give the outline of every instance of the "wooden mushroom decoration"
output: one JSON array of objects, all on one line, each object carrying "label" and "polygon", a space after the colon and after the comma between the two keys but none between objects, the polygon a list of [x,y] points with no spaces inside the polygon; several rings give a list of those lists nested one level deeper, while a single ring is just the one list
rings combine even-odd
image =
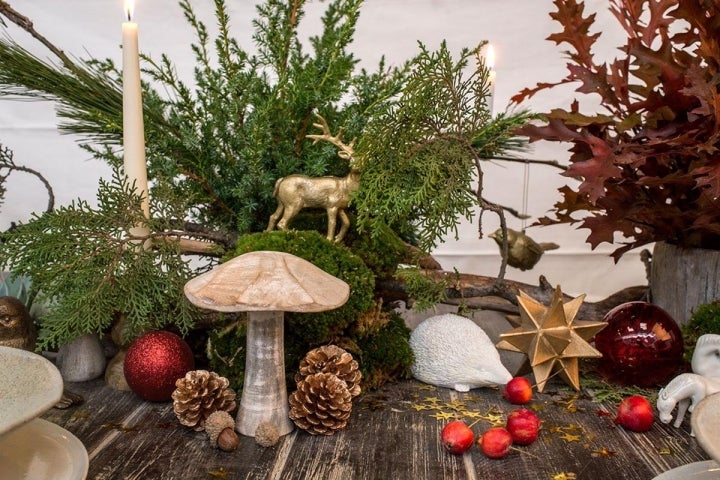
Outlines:
[{"label": "wooden mushroom decoration", "polygon": [[243,391],[236,419],[236,431],[247,436],[254,436],[258,425],[263,422],[270,422],[276,425],[281,436],[293,431],[293,424],[288,416],[289,408],[285,376],[283,335],[284,331],[283,312],[317,312],[335,309],[345,303],[349,296],[349,285],[305,260],[284,252],[258,251],[241,255],[187,282],[184,289],[186,297],[196,306],[222,312],[247,312],[247,349]]}]

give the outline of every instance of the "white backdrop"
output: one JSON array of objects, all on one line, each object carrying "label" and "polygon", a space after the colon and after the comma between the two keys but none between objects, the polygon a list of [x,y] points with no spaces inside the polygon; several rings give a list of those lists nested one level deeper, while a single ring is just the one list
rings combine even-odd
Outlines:
[{"label": "white backdrop", "polygon": [[[453,53],[487,39],[495,46],[497,75],[494,104],[495,111],[503,110],[513,94],[540,81],[555,81],[566,75],[561,49],[544,38],[560,29],[547,14],[553,10],[552,0],[365,0],[352,49],[363,67],[373,68],[383,54],[391,64],[398,64],[418,53],[417,40],[434,50],[445,39]],[[94,200],[98,178],[110,174],[105,164],[92,158],[75,144],[75,138],[58,134],[52,103],[22,102],[0,99],[0,143],[14,150],[16,163],[39,170],[53,185],[58,206],[79,198]],[[587,293],[589,301],[601,298],[625,287],[647,283],[638,251],[627,253],[617,265],[608,255],[615,247],[605,244],[592,252],[585,240],[589,231],[560,226],[532,228],[527,231],[535,240],[557,242],[561,248],[547,253],[533,270],[524,272],[510,268],[506,277],[535,284],[541,274],[570,294]],[[120,27],[123,20],[123,0],[9,0],[14,7],[33,21],[36,29],[71,56],[79,58],[111,58],[120,66]],[[156,57],[165,52],[174,60],[182,77],[189,82],[194,61],[188,45],[195,40],[175,0],[136,0],[135,19],[139,25],[141,50]],[[448,238],[434,253],[445,269],[457,268],[460,272],[497,275],[500,262],[497,245],[486,236],[499,226],[495,217],[488,213],[482,218],[485,237],[478,240],[477,222],[461,224],[458,239]],[[11,221],[26,220],[32,212],[44,210],[46,195],[38,181],[17,172],[10,178],[5,203],[0,206],[0,230],[8,227]],[[524,187],[522,166],[489,162],[485,167],[485,195],[489,200],[521,210]],[[545,214],[559,198],[557,188],[567,182],[555,168],[532,166],[528,186],[528,212],[534,219]],[[601,58],[611,58],[622,34],[607,11],[608,0],[586,0],[587,9],[598,13],[597,29],[604,33],[595,51]],[[245,49],[251,50],[251,21],[255,16],[255,0],[228,0],[234,35]],[[522,106],[540,112],[556,107],[566,107],[575,95],[571,90],[557,90],[541,95]],[[320,17],[328,4],[309,0],[303,25],[303,39],[320,31]],[[568,156],[564,146],[537,143],[527,155],[532,158],[566,160]],[[7,29],[11,36],[43,58],[56,60],[25,32],[11,25]],[[192,0],[209,27],[214,26],[212,0]],[[520,230],[520,222],[510,218],[509,227]]]}]

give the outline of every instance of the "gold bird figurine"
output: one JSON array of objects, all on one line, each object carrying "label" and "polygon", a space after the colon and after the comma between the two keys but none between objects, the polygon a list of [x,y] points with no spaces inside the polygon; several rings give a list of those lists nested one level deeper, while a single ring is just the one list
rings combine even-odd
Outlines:
[{"label": "gold bird figurine", "polygon": [[[520,232],[507,228],[508,242],[508,255],[507,264],[513,267],[525,271],[533,268],[537,263],[545,251],[560,248],[557,244],[549,242],[538,243],[523,232]],[[502,229],[499,229],[488,236],[494,239],[502,251],[503,238]]]},{"label": "gold bird figurine", "polygon": [[32,319],[24,303],[12,296],[0,296],[0,345],[32,351],[35,349],[36,333],[35,327]]}]

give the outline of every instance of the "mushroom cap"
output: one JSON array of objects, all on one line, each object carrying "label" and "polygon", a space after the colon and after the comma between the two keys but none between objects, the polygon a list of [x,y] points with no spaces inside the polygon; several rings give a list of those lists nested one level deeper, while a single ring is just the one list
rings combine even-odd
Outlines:
[{"label": "mushroom cap", "polygon": [[346,302],[349,296],[349,284],[327,273],[306,260],[285,252],[269,251],[255,251],[238,256],[192,279],[185,284],[184,293],[191,303],[199,307],[222,312],[261,311],[304,312],[317,312],[335,309]]}]

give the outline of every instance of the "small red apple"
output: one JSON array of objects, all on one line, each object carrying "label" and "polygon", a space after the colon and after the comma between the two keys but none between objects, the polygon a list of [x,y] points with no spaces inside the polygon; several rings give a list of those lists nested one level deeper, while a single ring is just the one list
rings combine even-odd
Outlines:
[{"label": "small red apple", "polygon": [[512,444],[512,437],[509,431],[502,427],[493,427],[480,436],[477,441],[478,444],[483,453],[489,458],[498,459],[505,457],[508,453]]},{"label": "small red apple", "polygon": [[461,420],[455,420],[445,425],[441,433],[442,446],[451,454],[461,454],[468,450],[472,446],[475,436],[472,430]]},{"label": "small red apple", "polygon": [[532,386],[529,380],[525,377],[514,377],[506,384],[502,396],[511,403],[519,405],[526,404],[532,399]]},{"label": "small red apple", "polygon": [[654,412],[652,404],[644,397],[639,395],[633,395],[622,400],[619,406],[617,415],[614,422],[629,430],[636,432],[644,432],[650,429],[654,421]]},{"label": "small red apple", "polygon": [[537,414],[531,410],[524,408],[519,408],[511,412],[507,418],[506,428],[510,433],[514,444],[526,446],[532,443],[537,439],[540,426],[540,420]]}]

